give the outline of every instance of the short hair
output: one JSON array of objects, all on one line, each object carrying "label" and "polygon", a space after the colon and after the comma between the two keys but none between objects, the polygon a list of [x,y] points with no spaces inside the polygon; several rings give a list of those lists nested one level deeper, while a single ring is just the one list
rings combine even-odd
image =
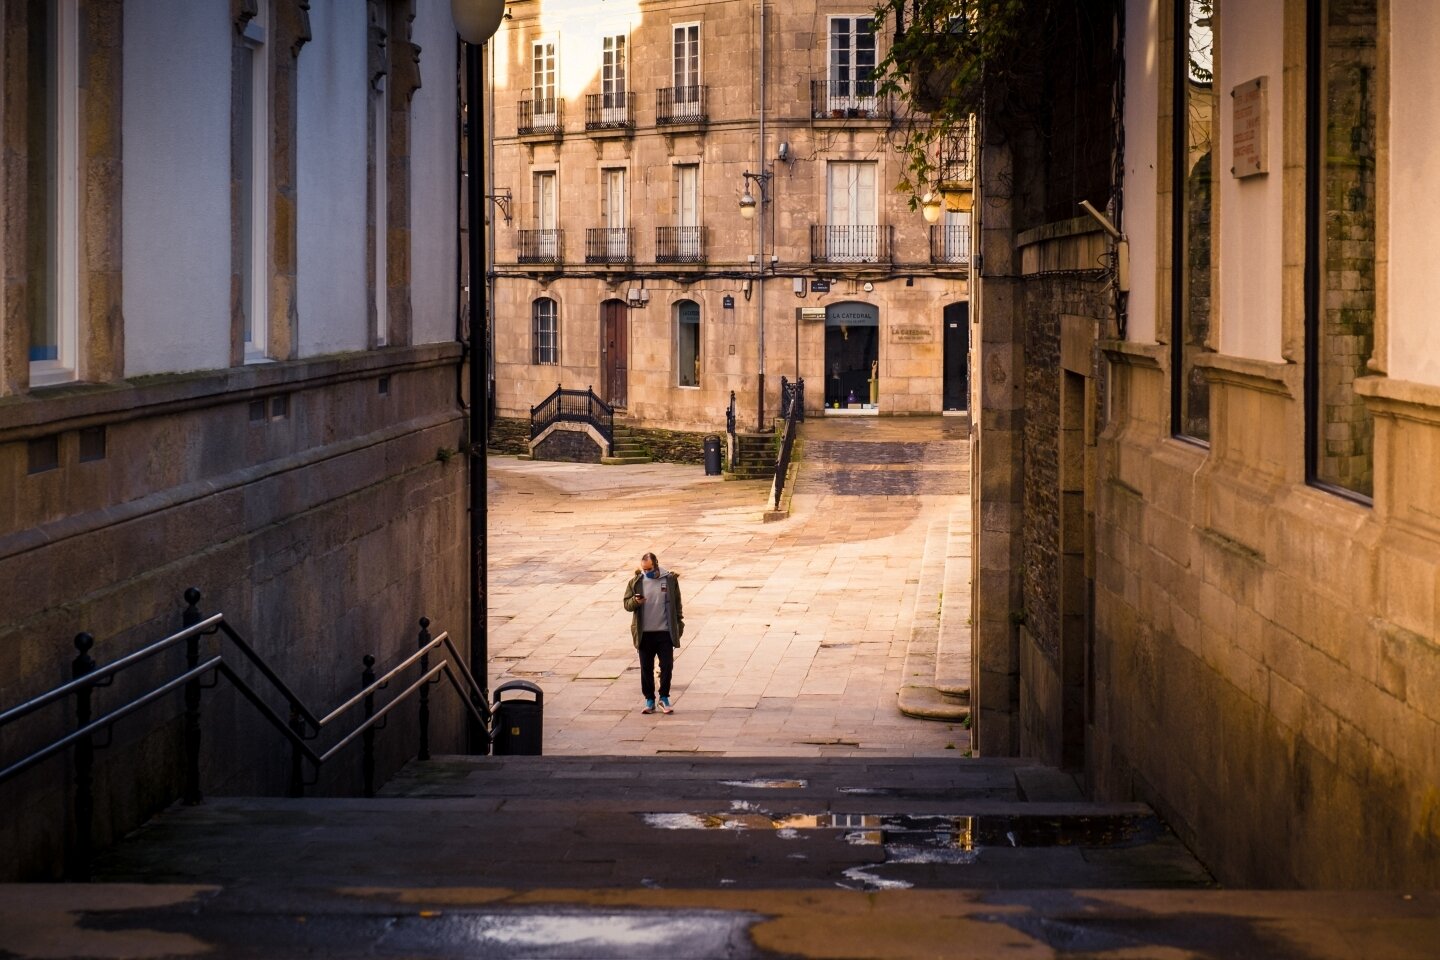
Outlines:
[{"label": "short hair", "polygon": [[642,555],[642,561],[649,559],[655,569],[660,569],[660,565],[657,556],[652,552],[647,552]]}]

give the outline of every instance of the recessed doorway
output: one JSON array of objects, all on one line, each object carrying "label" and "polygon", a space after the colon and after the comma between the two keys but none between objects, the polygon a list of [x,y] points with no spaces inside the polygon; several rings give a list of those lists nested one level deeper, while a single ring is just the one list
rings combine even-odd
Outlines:
[{"label": "recessed doorway", "polygon": [[872,412],[878,410],[878,385],[879,310],[877,306],[860,302],[842,302],[826,307],[825,351],[825,406],[827,411]]}]

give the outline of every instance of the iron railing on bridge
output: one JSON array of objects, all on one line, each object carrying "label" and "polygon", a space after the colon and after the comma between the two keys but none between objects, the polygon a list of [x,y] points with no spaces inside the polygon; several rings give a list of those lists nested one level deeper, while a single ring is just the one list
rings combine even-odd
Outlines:
[{"label": "iron railing on bridge", "polygon": [[613,455],[614,445],[614,409],[597,396],[589,386],[584,390],[566,389],[558,384],[556,390],[541,402],[531,407],[530,440],[535,440],[551,425],[560,422],[569,422],[587,424],[594,428],[606,442],[606,455]]},{"label": "iron railing on bridge", "polygon": [[[314,772],[356,740],[362,740],[362,778],[366,797],[374,795],[375,736],[386,716],[413,695],[419,699],[419,759],[429,759],[429,687],[444,676],[459,695],[488,745],[492,715],[486,697],[447,633],[431,636],[428,618],[421,618],[417,650],[377,678],[374,655],[364,655],[358,692],[322,717],[312,711],[220,612],[205,617],[199,610],[200,590],[186,589],[181,630],[102,666],[90,656],[95,640],[89,632],[76,635],[74,643],[78,653],[71,664],[71,680],[0,713],[0,730],[48,706],[74,698],[76,729],[18,758],[6,758],[0,768],[0,784],[74,746],[73,802],[75,834],[67,856],[67,873],[74,879],[88,879],[93,852],[95,752],[109,747],[112,727],[119,721],[176,692],[183,691],[182,802],[191,805],[201,803],[201,694],[224,678],[291,744],[289,794],[298,798],[316,779],[306,780],[303,766],[308,760]],[[159,681],[95,719],[95,691],[110,686],[119,674],[183,644],[187,667],[175,676]],[[326,728],[358,707],[363,708],[364,720],[322,752],[311,744]],[[247,662],[287,705],[286,719],[234,667]],[[418,678],[377,710],[375,695],[418,663]],[[217,651],[202,659],[202,637],[217,636],[229,641],[238,657]],[[431,666],[431,655],[442,658]]]}]

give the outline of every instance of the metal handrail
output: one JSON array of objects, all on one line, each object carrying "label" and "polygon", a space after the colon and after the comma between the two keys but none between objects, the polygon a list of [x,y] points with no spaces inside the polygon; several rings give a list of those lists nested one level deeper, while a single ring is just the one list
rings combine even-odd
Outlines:
[{"label": "metal handrail", "polygon": [[[77,872],[87,877],[92,843],[94,737],[138,710],[182,688],[186,691],[185,783],[184,798],[187,803],[199,803],[199,691],[215,684],[200,683],[207,674],[225,677],[292,746],[290,795],[302,796],[305,784],[301,763],[307,758],[316,770],[361,736],[365,736],[364,764],[366,795],[372,794],[374,759],[373,733],[388,714],[418,693],[420,702],[420,759],[428,759],[428,687],[445,676],[488,741],[493,716],[485,692],[478,684],[447,631],[431,638],[428,618],[420,618],[419,648],[376,679],[371,668],[375,658],[366,655],[363,688],[319,720],[226,620],[223,612],[203,617],[197,608],[201,593],[193,587],[185,592],[184,628],[101,667],[88,656],[94,641],[88,633],[77,634],[74,679],[0,713],[0,728],[72,695],[76,698],[79,727],[0,770],[0,784],[73,746],[77,746],[75,785]],[[96,687],[108,686],[119,672],[186,641],[188,669],[146,691],[97,719],[91,717],[91,698]],[[287,699],[291,715],[288,722],[218,653],[200,662],[198,637],[220,633],[229,638],[243,656]],[[321,754],[308,744],[324,728],[363,702],[366,719]],[[421,676],[377,711],[373,710],[373,695],[419,661]],[[432,667],[428,657],[443,647],[447,655]]]},{"label": "metal handrail", "polygon": [[81,689],[100,685],[99,681],[191,637],[201,634],[223,619],[223,614],[215,614],[198,624],[185,628],[180,631],[81,677],[73,680],[0,713],[0,727],[29,714],[42,707],[73,694]]},{"label": "metal handrail", "polygon": [[782,377],[782,408],[784,412],[784,431],[776,461],[772,490],[773,509],[779,510],[793,449],[799,421],[803,419],[804,379],[799,377],[792,385]]}]

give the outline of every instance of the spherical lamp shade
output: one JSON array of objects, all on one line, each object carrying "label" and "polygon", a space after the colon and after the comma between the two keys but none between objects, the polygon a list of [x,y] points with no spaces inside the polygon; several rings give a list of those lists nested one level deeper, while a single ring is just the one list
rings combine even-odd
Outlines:
[{"label": "spherical lamp shade", "polygon": [[505,0],[451,0],[452,16],[456,29],[461,39],[470,44],[483,44],[494,35],[503,17],[505,8]]},{"label": "spherical lamp shade", "polygon": [[921,204],[922,213],[925,220],[929,223],[937,223],[940,219],[942,211],[942,204],[940,198],[931,193],[926,193],[922,199]]},{"label": "spherical lamp shade", "polygon": [[742,217],[747,220],[752,219],[755,215],[757,203],[755,198],[747,189],[739,201],[739,208]]}]

